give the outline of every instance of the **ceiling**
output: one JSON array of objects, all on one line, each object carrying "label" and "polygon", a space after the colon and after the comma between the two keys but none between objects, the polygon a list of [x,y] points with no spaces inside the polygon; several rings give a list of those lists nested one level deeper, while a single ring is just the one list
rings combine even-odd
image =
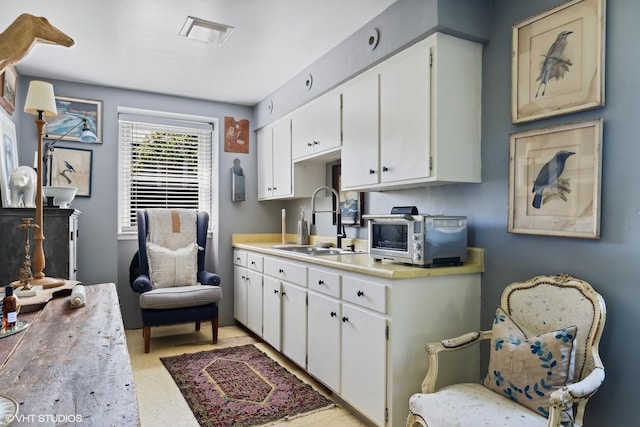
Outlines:
[{"label": "ceiling", "polygon": [[[253,106],[279,88],[391,5],[395,0],[116,0],[89,2],[85,0],[4,0],[0,6],[0,29],[4,30],[22,13],[44,16],[56,27],[74,39],[75,46],[68,48],[56,45],[36,44],[29,53],[17,66],[18,72],[25,75],[195,98]],[[187,39],[178,35],[188,15],[231,26],[235,29],[222,45]]]}]

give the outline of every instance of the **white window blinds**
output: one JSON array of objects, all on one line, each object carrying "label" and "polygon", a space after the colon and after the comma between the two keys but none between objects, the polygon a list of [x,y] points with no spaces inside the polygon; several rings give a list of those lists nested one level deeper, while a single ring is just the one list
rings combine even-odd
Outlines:
[{"label": "white window blinds", "polygon": [[119,121],[120,156],[119,172],[120,210],[119,231],[123,233],[136,231],[136,213],[137,209],[156,208],[187,208],[208,211],[211,215],[212,201],[212,133],[213,127],[211,123],[176,122],[151,118],[132,117],[120,114]]}]

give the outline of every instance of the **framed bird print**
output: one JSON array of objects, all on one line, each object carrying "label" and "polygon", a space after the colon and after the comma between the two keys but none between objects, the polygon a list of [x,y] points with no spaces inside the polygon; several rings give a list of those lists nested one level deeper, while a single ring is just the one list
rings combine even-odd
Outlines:
[{"label": "framed bird print", "polygon": [[512,31],[512,123],[520,123],[604,106],[605,10],[605,0],[570,0],[560,5],[529,18],[514,25]]},{"label": "framed bird print", "polygon": [[601,183],[602,119],[588,121],[511,134],[510,140],[508,232],[516,233],[596,239],[600,238],[600,195]]},{"label": "framed bird print", "polygon": [[92,159],[92,150],[86,149],[55,147],[53,153],[51,171],[51,181],[53,186],[74,187],[79,188],[75,197],[91,197]]}]

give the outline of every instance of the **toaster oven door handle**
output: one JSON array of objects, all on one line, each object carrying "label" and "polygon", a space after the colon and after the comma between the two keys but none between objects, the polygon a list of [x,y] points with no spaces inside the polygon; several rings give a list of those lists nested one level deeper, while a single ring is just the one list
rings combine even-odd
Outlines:
[{"label": "toaster oven door handle", "polygon": [[363,219],[376,220],[387,220],[387,219],[391,220],[404,219],[408,221],[412,221],[414,220],[413,216],[412,216],[408,214],[385,214],[381,215],[362,215]]}]

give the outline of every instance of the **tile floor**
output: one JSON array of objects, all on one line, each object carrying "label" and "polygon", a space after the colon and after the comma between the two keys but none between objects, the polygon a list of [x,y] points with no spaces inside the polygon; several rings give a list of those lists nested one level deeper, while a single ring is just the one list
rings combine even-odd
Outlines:
[{"label": "tile floor", "polygon": [[[329,392],[298,368],[267,345],[259,342],[242,328],[233,326],[220,328],[218,342],[215,346],[211,344],[211,334],[210,323],[203,324],[200,332],[195,332],[193,324],[152,328],[151,351],[145,355],[141,329],[126,331],[127,343],[132,365],[142,427],[163,426],[199,427],[198,423],[173,380],[158,358],[163,357],[251,343],[255,343],[263,351],[268,354],[304,381],[311,384],[319,391],[329,397]],[[276,423],[294,427],[300,426],[323,427],[328,426],[353,427],[365,425],[341,406],[337,406],[319,412]]]}]

